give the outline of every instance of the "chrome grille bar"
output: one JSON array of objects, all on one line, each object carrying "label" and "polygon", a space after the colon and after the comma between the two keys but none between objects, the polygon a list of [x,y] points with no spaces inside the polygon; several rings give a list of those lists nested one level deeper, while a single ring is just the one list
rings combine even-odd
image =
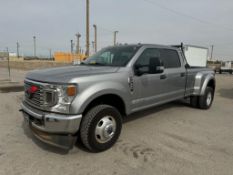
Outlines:
[{"label": "chrome grille bar", "polygon": [[[56,100],[55,96],[56,92],[54,89],[50,89],[49,86],[49,84],[38,82],[33,81],[29,80],[25,80],[24,84],[25,94],[25,102],[34,107],[40,109],[46,109],[56,104]],[[31,86],[35,86],[38,88],[35,92],[31,93],[26,92],[28,91],[28,90]],[[47,92],[51,93],[51,97],[50,102],[49,104],[46,100],[46,93],[49,93]]]}]

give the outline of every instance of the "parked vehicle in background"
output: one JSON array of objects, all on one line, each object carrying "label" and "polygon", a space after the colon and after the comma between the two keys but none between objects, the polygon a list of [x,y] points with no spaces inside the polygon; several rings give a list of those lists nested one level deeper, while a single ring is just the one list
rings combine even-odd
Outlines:
[{"label": "parked vehicle in background", "polygon": [[199,46],[189,45],[184,45],[184,54],[186,58],[188,64],[193,67],[207,67],[208,52],[208,48],[203,47]]},{"label": "parked vehicle in background", "polygon": [[101,50],[94,55],[88,58],[79,65],[33,71],[27,74],[25,80],[25,96],[21,105],[25,120],[28,124],[36,137],[45,142],[63,148],[70,149],[74,144],[77,137],[80,137],[82,142],[90,151],[97,152],[103,151],[114,145],[120,135],[122,126],[122,118],[132,113],[180,99],[189,98],[191,106],[202,109],[206,109],[210,108],[214,98],[215,86],[215,74],[211,69],[198,67],[193,67],[188,64],[184,55],[182,46],[169,46],[146,44],[138,44],[136,45],[127,45],[108,47]]},{"label": "parked vehicle in background", "polygon": [[222,63],[221,61],[221,66],[216,69],[216,72],[219,72],[221,74],[225,72],[232,74],[233,73],[232,62],[230,61],[223,61]]}]

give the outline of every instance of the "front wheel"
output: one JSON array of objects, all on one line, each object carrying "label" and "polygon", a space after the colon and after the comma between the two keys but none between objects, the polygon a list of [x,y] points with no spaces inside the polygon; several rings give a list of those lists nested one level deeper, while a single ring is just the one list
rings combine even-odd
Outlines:
[{"label": "front wheel", "polygon": [[113,107],[108,105],[99,105],[93,108],[85,115],[81,124],[80,133],[81,139],[83,143],[86,148],[93,152],[100,152],[108,149],[114,145],[118,138],[121,132],[122,124],[122,119],[121,115],[116,108]]}]

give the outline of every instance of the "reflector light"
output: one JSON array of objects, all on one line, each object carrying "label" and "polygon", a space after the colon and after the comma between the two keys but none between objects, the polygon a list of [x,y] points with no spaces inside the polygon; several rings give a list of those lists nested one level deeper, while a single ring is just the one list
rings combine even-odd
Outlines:
[{"label": "reflector light", "polygon": [[67,89],[67,95],[70,96],[75,96],[76,94],[76,87],[74,86],[68,86]]}]

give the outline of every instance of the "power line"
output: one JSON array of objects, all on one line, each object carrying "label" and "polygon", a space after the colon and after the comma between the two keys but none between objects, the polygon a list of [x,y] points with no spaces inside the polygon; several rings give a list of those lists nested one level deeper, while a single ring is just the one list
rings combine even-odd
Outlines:
[{"label": "power line", "polygon": [[200,19],[196,17],[189,15],[173,9],[167,7],[161,4],[154,1],[148,0],[141,0],[147,3],[149,3],[156,6],[168,11],[174,14],[181,16],[197,21],[201,23],[210,25],[220,28],[231,31],[233,31],[233,28],[226,26],[222,26],[222,27],[217,24],[211,22],[206,20]]}]

